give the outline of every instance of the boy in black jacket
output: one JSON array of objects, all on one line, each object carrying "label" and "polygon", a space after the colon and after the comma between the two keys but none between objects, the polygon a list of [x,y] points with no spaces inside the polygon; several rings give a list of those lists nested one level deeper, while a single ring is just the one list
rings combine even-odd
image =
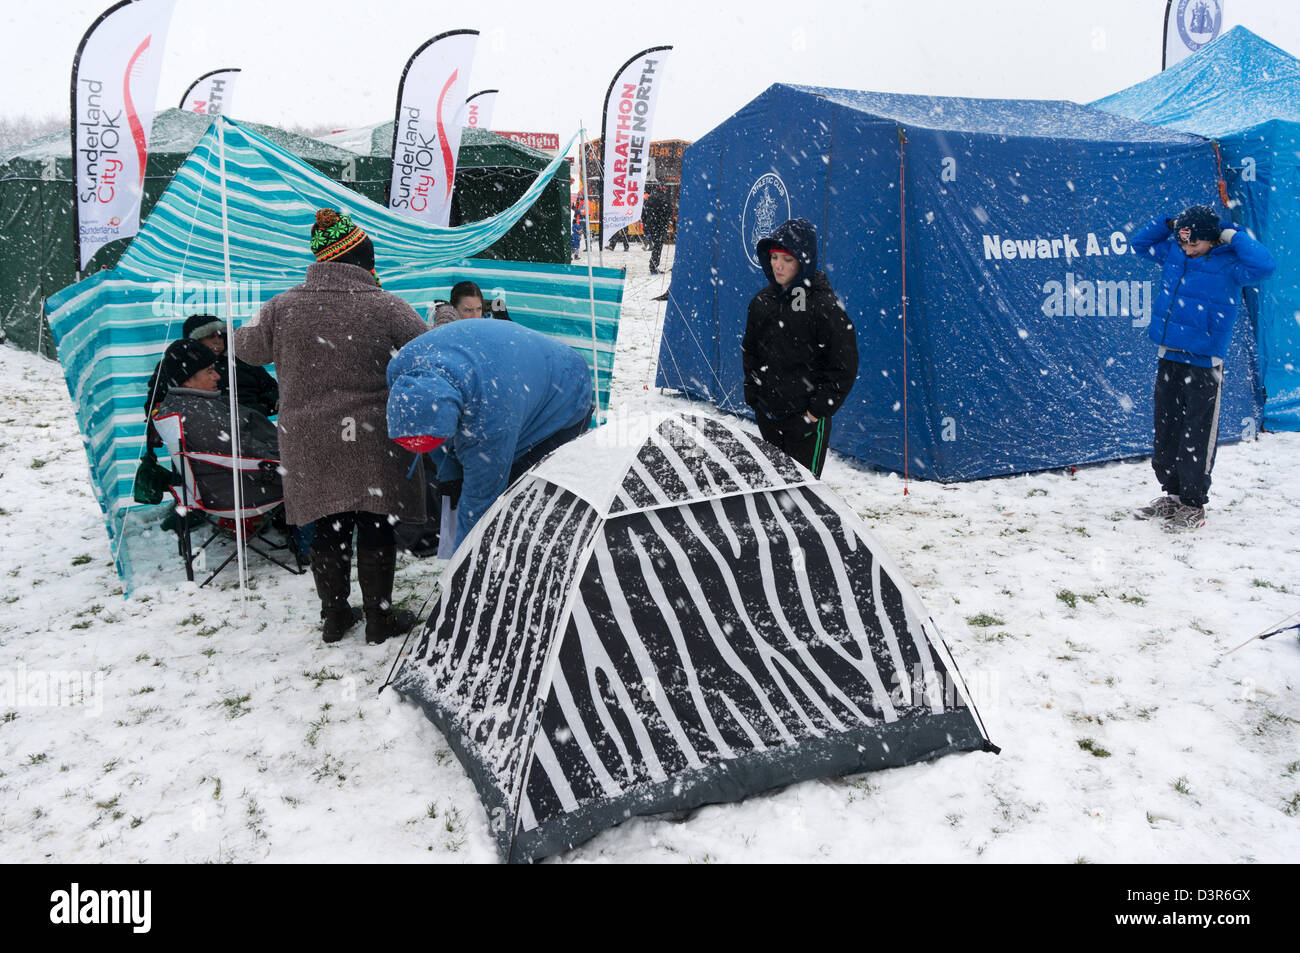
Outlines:
[{"label": "boy in black jacket", "polygon": [[840,305],[825,275],[817,269],[817,236],[811,223],[802,218],[785,222],[757,244],[758,259],[770,283],[751,300],[742,345],[745,402],[753,409],[762,438],[780,448],[819,477],[826,457],[833,414],[840,408],[853,386],[859,366],[855,328]]}]

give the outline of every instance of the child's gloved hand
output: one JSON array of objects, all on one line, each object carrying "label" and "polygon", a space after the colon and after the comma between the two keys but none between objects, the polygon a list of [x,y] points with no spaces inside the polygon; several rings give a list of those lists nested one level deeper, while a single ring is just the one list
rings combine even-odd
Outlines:
[{"label": "child's gloved hand", "polygon": [[1223,244],[1230,244],[1236,233],[1236,230],[1231,228],[1225,228],[1220,232],[1219,241]]}]

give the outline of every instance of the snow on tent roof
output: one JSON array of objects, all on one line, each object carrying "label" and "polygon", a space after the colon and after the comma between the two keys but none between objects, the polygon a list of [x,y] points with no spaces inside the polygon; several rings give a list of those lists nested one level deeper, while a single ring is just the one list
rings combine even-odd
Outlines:
[{"label": "snow on tent roof", "polygon": [[1172,127],[1209,138],[1218,138],[1274,120],[1300,122],[1300,60],[1240,25],[1176,65],[1137,84],[1091,103],[1094,108],[1144,122]]},{"label": "snow on tent roof", "polygon": [[[160,111],[155,115],[149,139],[149,154],[178,153],[184,155],[190,153],[211,126],[213,117],[172,108]],[[307,161],[344,161],[353,157],[351,153],[334,145],[268,125],[241,121],[241,126],[257,133],[286,151]],[[68,132],[58,132],[36,138],[0,154],[0,163],[16,158],[38,160],[50,157],[70,159],[71,141]]]},{"label": "snow on tent roof", "polygon": [[1184,135],[1062,100],[1013,100],[911,95],[791,85],[786,88],[820,97],[869,115],[887,119],[915,128],[1005,136],[1110,142],[1186,142]]},{"label": "snow on tent roof", "polygon": [[[516,162],[527,159],[527,168],[543,168],[552,158],[547,154],[489,131],[465,126],[462,133],[460,163],[468,160],[477,165],[509,165],[504,159],[510,157]],[[339,131],[319,138],[319,142],[360,154],[388,159],[392,152],[393,123],[392,120],[359,128]],[[489,152],[493,147],[500,149],[501,153]],[[466,146],[474,151],[466,155]]]},{"label": "snow on tent roof", "polygon": [[676,411],[612,419],[584,440],[571,442],[550,455],[533,471],[534,475],[564,488],[588,502],[603,517],[678,505],[683,502],[717,499],[726,496],[795,487],[810,483],[811,475],[763,441],[704,417],[685,417]]}]

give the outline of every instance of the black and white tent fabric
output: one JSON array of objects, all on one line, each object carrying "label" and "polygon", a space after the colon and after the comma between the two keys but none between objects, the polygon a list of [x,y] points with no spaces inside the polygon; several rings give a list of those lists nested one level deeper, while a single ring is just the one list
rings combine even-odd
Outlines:
[{"label": "black and white tent fabric", "polygon": [[729,801],[800,780],[906,764],[956,751],[993,750],[945,645],[915,594],[856,515],[825,486],[781,451],[719,419],[663,414],[610,423],[562,447],[513,485],[483,517],[442,575],[442,592],[422,636],[393,679],[395,689],[419,703],[449,741],[478,788],[501,852],[507,861],[527,861],[563,851],[630,817]]}]

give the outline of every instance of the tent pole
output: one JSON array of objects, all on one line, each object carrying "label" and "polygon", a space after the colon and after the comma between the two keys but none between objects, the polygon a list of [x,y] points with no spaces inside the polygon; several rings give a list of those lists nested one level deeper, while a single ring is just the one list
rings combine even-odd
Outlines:
[{"label": "tent pole", "polygon": [[[588,258],[590,255],[590,230],[592,206],[591,204],[589,176],[586,175],[587,167],[587,142],[585,138],[585,125],[580,119],[581,161],[583,173],[584,192],[587,202],[587,222],[584,227],[587,234]],[[603,267],[603,211],[602,209],[601,228],[598,232],[598,251],[600,267]]]},{"label": "tent pole", "polygon": [[[597,329],[594,293],[594,278],[591,257],[588,249],[587,261],[593,354],[592,368],[593,372],[593,389],[596,422],[598,427],[604,423],[604,417],[599,401],[599,378]],[[580,126],[580,136],[582,164],[585,173],[586,153],[585,128]],[[588,222],[590,221],[590,202],[589,193],[583,192],[587,196]],[[584,222],[584,230],[588,230],[588,224]],[[586,179],[584,174],[584,184]]]},{"label": "tent pole", "polygon": [[[219,115],[216,119],[218,136],[224,276],[225,284],[224,294],[226,338],[227,342],[226,353],[229,387],[229,406],[232,455],[238,460],[241,456],[237,392],[237,375],[235,358],[232,314],[233,284],[231,274],[224,131],[226,119]],[[244,519],[236,517],[235,524],[241,606],[247,615],[247,599],[246,595],[247,573]],[[242,489],[242,470],[232,469],[235,510],[242,513],[243,508]]]},{"label": "tent pole", "polygon": [[899,144],[900,247],[901,302],[902,312],[902,354],[903,450],[904,496],[908,495],[910,479],[909,466],[908,431],[909,422],[908,405],[907,298],[906,272],[907,266],[906,245],[907,241],[905,191],[905,150],[908,140],[903,126],[899,125],[897,129]]}]

